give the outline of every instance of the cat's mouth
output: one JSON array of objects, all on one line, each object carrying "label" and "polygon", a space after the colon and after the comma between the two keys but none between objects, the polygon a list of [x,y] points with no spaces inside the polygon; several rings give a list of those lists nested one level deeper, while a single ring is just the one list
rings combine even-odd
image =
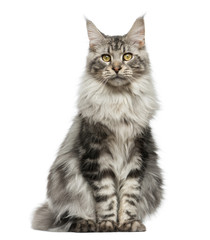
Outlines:
[{"label": "cat's mouth", "polygon": [[125,80],[127,79],[123,76],[118,74],[109,79],[112,80],[118,80],[116,79],[121,80]]},{"label": "cat's mouth", "polygon": [[118,87],[116,86],[121,86],[126,85],[130,83],[127,78],[121,75],[118,74],[109,79],[108,83],[113,86]]}]

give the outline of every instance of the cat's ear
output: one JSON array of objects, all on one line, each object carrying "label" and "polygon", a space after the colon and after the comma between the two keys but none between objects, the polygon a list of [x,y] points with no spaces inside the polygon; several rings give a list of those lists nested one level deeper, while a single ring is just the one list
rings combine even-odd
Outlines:
[{"label": "cat's ear", "polygon": [[87,33],[88,31],[89,42],[90,48],[93,49],[99,45],[100,45],[104,42],[105,38],[104,36],[97,28],[93,23],[93,22],[87,19],[86,18]]},{"label": "cat's ear", "polygon": [[136,45],[140,48],[142,48],[145,44],[145,33],[144,18],[142,17],[138,17],[140,18],[137,18],[130,30],[127,34],[126,37],[127,41],[131,44],[135,44]]}]

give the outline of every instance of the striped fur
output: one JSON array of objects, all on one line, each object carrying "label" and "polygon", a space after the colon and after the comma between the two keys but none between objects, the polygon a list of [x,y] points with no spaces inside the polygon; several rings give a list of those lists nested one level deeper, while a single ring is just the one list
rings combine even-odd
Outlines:
[{"label": "striped fur", "polygon": [[[48,179],[47,200],[45,204],[36,210],[32,224],[33,229],[56,231],[92,232],[97,231],[145,231],[146,229],[142,222],[146,216],[154,212],[160,204],[162,197],[162,184],[161,171],[157,163],[157,154],[149,123],[158,107],[156,97],[150,73],[149,59],[144,44],[144,23],[143,18],[138,18],[127,35],[121,36],[106,36],[99,31],[91,21],[87,20],[87,25],[90,42],[90,49],[87,61],[87,68],[80,87],[78,106],[78,113],[64,141],[61,146],[56,159],[51,168]],[[128,62],[122,61],[122,55],[127,52],[132,53],[132,59]],[[112,60],[106,64],[101,58],[101,54],[110,54]],[[118,72],[112,70],[116,65],[120,67]]]}]

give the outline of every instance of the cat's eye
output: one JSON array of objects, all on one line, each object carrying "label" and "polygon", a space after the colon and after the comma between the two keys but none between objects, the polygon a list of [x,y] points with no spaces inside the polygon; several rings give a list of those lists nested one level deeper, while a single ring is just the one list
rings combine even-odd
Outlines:
[{"label": "cat's eye", "polygon": [[111,60],[111,59],[110,55],[106,54],[105,54],[103,55],[102,56],[102,60],[105,62],[110,62]]},{"label": "cat's eye", "polygon": [[127,61],[131,60],[133,55],[130,53],[125,53],[123,56],[123,60]]}]

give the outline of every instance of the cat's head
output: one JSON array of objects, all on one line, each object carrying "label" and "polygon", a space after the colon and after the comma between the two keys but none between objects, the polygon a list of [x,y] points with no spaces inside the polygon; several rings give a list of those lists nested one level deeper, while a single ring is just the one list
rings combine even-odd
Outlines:
[{"label": "cat's head", "polygon": [[99,31],[93,23],[89,20],[87,20],[87,28],[89,40],[89,52],[87,60],[87,71],[93,78],[102,83],[117,88],[129,85],[130,84],[137,79],[138,79],[143,75],[148,73],[149,69],[149,60],[148,55],[145,48],[145,32],[144,21],[143,17],[139,17],[134,23],[132,27],[129,32],[125,35],[121,36],[110,36],[106,35]]}]

